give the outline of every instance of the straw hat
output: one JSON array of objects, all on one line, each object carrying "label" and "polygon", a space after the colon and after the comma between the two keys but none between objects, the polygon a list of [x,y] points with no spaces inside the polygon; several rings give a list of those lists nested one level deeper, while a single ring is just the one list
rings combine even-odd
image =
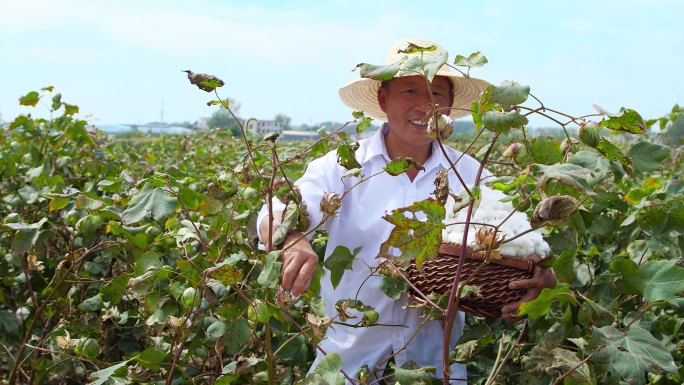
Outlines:
[{"label": "straw hat", "polygon": [[[381,84],[380,80],[375,80],[368,78],[360,78],[340,88],[339,95],[344,104],[356,111],[362,111],[368,116],[383,121],[387,121],[387,116],[380,108],[377,97],[377,92]],[[444,65],[437,71],[436,76],[446,76],[452,81],[454,96],[450,117],[454,119],[470,115],[471,103],[479,98],[482,91],[490,84],[486,81],[470,77],[466,78],[461,73],[451,70],[448,65]],[[421,53],[400,53],[399,51],[407,49],[410,43],[420,47],[438,46],[436,50],[421,52],[425,61],[440,55],[444,55],[446,51],[440,46],[433,42],[423,39],[406,39],[396,43],[390,50],[386,61],[387,65],[397,62],[406,54],[409,58],[416,56],[420,57]],[[409,76],[416,75],[415,72],[400,70],[396,76]]]}]

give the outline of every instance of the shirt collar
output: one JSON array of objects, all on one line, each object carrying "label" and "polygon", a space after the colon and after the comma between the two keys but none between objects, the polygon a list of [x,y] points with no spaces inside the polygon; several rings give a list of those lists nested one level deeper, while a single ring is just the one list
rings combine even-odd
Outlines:
[{"label": "shirt collar", "polygon": [[387,152],[384,140],[384,133],[386,132],[387,128],[385,124],[383,124],[380,129],[379,129],[370,137],[368,146],[363,159],[362,158],[362,163],[368,162],[373,158],[377,156],[383,156],[387,162],[391,161]]},{"label": "shirt collar", "polygon": [[[387,152],[384,139],[384,135],[389,128],[385,123],[370,137],[368,147],[364,157],[362,163],[366,162],[377,156],[381,156],[385,158],[386,162],[390,162],[391,160]],[[437,141],[431,141],[431,154],[423,166],[427,172],[436,167],[441,166],[441,168],[449,169],[451,166],[441,150]],[[450,147],[444,145],[448,152],[452,153],[452,161],[456,161],[458,159],[453,159],[453,152],[460,156],[460,152],[450,151]]]}]

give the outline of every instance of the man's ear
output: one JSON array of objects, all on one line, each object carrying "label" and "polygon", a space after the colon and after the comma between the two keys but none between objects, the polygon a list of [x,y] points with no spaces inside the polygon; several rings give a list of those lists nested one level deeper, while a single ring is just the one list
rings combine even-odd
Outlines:
[{"label": "man's ear", "polygon": [[387,91],[385,87],[381,85],[378,89],[377,93],[377,97],[379,106],[381,109],[385,114],[387,113],[386,108]]}]

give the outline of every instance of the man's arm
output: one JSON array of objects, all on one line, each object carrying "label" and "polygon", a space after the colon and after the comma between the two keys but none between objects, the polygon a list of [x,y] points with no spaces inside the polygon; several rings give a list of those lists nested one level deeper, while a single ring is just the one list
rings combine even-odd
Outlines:
[{"label": "man's arm", "polygon": [[[287,235],[280,248],[283,252],[283,264],[281,282],[282,288],[297,296],[308,290],[319,259],[317,255],[313,250],[310,243],[307,238],[297,231],[292,231]],[[264,245],[269,245],[269,219],[267,215],[260,223],[259,228],[261,239]],[[273,231],[280,226],[282,219],[282,211],[273,212]],[[274,249],[278,245],[273,245]]]},{"label": "man's arm", "polygon": [[555,273],[552,269],[542,268],[537,264],[543,259],[536,254],[532,254],[527,258],[535,263],[533,277],[528,279],[513,281],[509,283],[509,289],[527,289],[526,294],[522,297],[520,301],[506,305],[502,309],[502,318],[507,321],[513,323],[520,319],[516,316],[519,306],[523,303],[531,301],[537,298],[541,292],[543,288],[555,288],[557,279]]}]

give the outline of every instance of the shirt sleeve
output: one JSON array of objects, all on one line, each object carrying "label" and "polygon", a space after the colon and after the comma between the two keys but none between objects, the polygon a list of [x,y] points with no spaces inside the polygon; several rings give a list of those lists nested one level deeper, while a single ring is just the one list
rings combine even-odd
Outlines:
[{"label": "shirt sleeve", "polygon": [[[304,175],[294,183],[300,190],[303,200],[306,204],[311,224],[309,230],[319,225],[323,218],[323,214],[320,210],[320,203],[325,194],[331,192],[340,195],[344,192],[344,185],[341,179],[341,167],[337,162],[336,154],[332,152],[322,157],[310,162],[306,169]],[[268,204],[264,204],[261,209],[257,218],[257,230],[260,224],[264,219],[268,217]],[[272,202],[273,206],[273,212],[284,211],[285,205],[275,197]],[[323,224],[322,229],[329,230],[329,220]],[[261,242],[261,234],[257,231]]]}]

